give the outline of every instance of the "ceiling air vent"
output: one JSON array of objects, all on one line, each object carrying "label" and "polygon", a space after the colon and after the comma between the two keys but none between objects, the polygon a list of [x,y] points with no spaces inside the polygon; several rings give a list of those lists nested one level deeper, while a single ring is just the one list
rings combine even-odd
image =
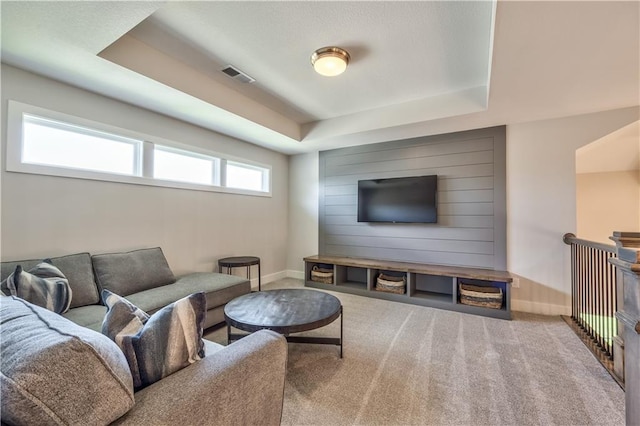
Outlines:
[{"label": "ceiling air vent", "polygon": [[256,80],[245,73],[231,65],[229,65],[221,71],[228,76],[242,83],[252,83]]}]

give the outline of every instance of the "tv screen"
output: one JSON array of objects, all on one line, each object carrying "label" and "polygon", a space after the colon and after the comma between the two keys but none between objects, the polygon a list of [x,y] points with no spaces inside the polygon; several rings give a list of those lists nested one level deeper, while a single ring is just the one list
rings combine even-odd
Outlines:
[{"label": "tv screen", "polygon": [[437,175],[428,176],[367,180],[358,181],[358,222],[383,222],[406,223],[437,223]]}]

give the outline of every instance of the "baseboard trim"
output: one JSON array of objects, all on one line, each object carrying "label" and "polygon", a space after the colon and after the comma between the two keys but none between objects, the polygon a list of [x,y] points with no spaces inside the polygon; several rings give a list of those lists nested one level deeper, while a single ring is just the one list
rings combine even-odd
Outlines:
[{"label": "baseboard trim", "polygon": [[571,310],[570,306],[552,304],[513,299],[511,301],[511,307],[512,311],[516,311],[546,315],[571,315]]},{"label": "baseboard trim", "polygon": [[286,272],[286,277],[288,278],[292,278],[304,280],[305,276],[305,275],[304,271],[288,270],[284,272]]},{"label": "baseboard trim", "polygon": [[[261,276],[261,286],[271,282],[288,277],[287,272],[289,271],[282,271],[270,274]],[[250,279],[252,289],[257,290],[258,288],[258,277]]]},{"label": "baseboard trim", "polygon": [[[511,302],[511,307],[512,311],[516,311],[546,315],[571,315],[571,310],[570,306],[551,304],[524,300],[512,299]],[[262,276],[262,285],[284,278],[291,278],[304,280],[305,276],[304,271],[290,270],[284,270],[271,274]],[[258,285],[257,277],[250,280],[252,288],[257,289]]]}]

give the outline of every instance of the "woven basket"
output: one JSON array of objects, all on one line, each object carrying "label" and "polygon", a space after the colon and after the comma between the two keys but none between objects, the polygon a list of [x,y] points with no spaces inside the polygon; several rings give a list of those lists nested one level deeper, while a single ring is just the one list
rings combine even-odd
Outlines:
[{"label": "woven basket", "polygon": [[311,280],[317,282],[328,284],[333,284],[333,269],[326,269],[320,268],[316,265],[314,265],[311,271]]},{"label": "woven basket", "polygon": [[381,273],[377,278],[375,289],[378,291],[400,294],[404,294],[406,286],[406,279],[404,276],[400,277],[385,275]]},{"label": "woven basket", "polygon": [[460,303],[473,306],[486,307],[486,308],[499,309],[502,307],[503,299],[503,292],[501,288],[496,287],[478,286],[467,284],[460,284],[459,287],[460,299]]}]

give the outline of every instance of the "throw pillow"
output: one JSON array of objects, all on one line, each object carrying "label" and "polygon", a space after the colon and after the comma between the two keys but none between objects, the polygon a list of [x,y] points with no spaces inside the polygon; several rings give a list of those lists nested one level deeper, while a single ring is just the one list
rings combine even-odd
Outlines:
[{"label": "throw pillow", "polygon": [[204,356],[203,328],[206,312],[206,299],[203,292],[192,294],[165,307],[151,316],[149,316],[123,297],[116,295],[107,290],[102,291],[103,300],[108,309],[103,322],[102,332],[116,343],[121,349],[128,361],[136,390],[143,388],[203,358]]},{"label": "throw pillow", "polygon": [[45,260],[34,267],[27,272],[22,269],[21,265],[17,265],[15,270],[6,280],[7,287],[11,295],[17,296],[38,306],[42,307],[59,314],[67,312],[70,306],[72,297],[72,292],[67,279],[59,269]]},{"label": "throw pillow", "polygon": [[70,308],[80,307],[99,304],[101,303],[100,295],[94,274],[90,254],[85,252],[49,258],[49,260],[37,259],[24,259],[13,261],[6,261],[0,262],[0,278],[4,281],[0,283],[0,287],[7,295],[9,292],[4,282],[8,276],[15,271],[17,265],[21,265],[23,270],[27,271],[44,261],[53,265],[59,269],[69,281],[69,285],[72,291],[73,295]]},{"label": "throw pillow", "polygon": [[125,253],[100,254],[91,256],[97,282],[101,288],[122,296],[126,296],[143,291],[174,283],[176,280],[161,249],[158,247],[154,248],[137,250]]}]

